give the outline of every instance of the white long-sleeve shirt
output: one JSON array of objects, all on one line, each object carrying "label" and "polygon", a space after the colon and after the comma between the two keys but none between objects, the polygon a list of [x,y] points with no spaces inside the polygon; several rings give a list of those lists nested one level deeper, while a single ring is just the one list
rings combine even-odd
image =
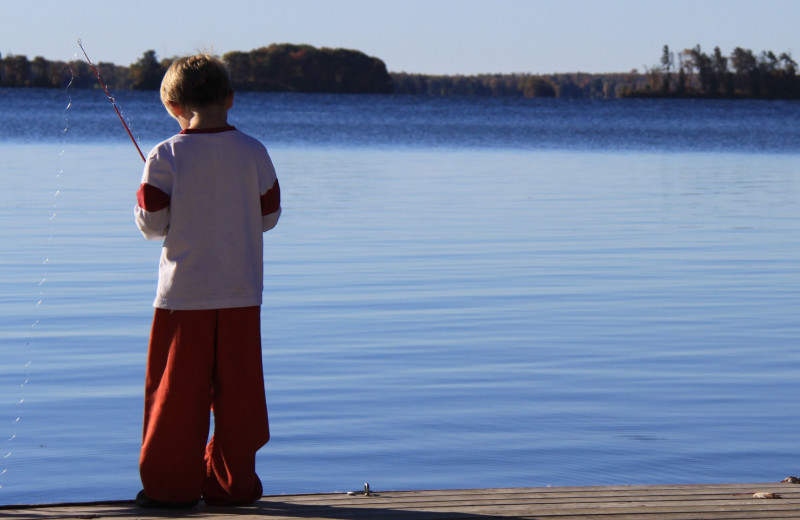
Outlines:
[{"label": "white long-sleeve shirt", "polygon": [[257,140],[230,126],[211,130],[186,130],[159,144],[149,153],[137,199],[135,214],[136,223],[145,237],[152,240],[163,239],[155,307],[179,310],[211,309],[261,305],[263,286],[263,233],[276,225],[281,214],[280,189],[274,168],[266,148]]}]

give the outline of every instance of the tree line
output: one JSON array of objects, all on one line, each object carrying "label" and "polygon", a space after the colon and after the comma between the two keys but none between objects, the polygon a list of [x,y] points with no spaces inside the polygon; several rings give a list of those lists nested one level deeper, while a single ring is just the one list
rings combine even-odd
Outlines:
[{"label": "tree line", "polygon": [[431,75],[400,73],[392,73],[394,93],[404,94],[451,96],[473,95],[498,97],[503,96],[534,98],[617,98],[644,85],[644,77],[634,70],[630,73],[589,74],[585,73],[574,73],[539,75],[535,74],[485,74],[468,76],[458,75]]},{"label": "tree line", "polygon": [[665,44],[659,64],[644,68],[644,73],[634,69],[628,73],[608,74],[587,74],[583,73],[538,75],[526,74],[459,76],[437,76],[401,73],[392,73],[394,92],[415,94],[585,98],[673,97],[800,99],[800,79],[797,75],[797,63],[788,51],[778,55],[771,51],[764,51],[757,55],[752,50],[736,47],[729,56],[724,56],[718,46],[710,55],[703,52],[699,44],[676,54]]},{"label": "tree line", "polygon": [[664,44],[659,64],[646,68],[645,76],[647,80],[644,85],[630,91],[627,95],[641,97],[693,97],[738,98],[800,99],[800,81],[797,76],[797,63],[788,51],[777,55],[771,51],[763,51],[756,56],[752,50],[736,47],[729,56],[724,56],[717,45],[711,54],[705,54],[699,44],[692,48],[681,51],[677,55]]},{"label": "tree line", "polygon": [[382,94],[392,92],[392,80],[383,61],[355,50],[318,48],[308,45],[275,44],[248,52],[233,51],[222,56],[229,70],[236,89],[247,91],[274,91],[344,93],[367,93]]},{"label": "tree line", "polygon": [[[755,55],[751,50],[738,47],[728,56],[723,56],[718,46],[710,55],[703,52],[699,45],[675,54],[664,44],[659,63],[651,67],[645,66],[643,72],[634,69],[627,73],[430,75],[388,71],[383,61],[355,50],[318,48],[309,45],[274,44],[247,52],[233,51],[222,56],[230,71],[236,89],[241,91],[354,93],[470,96],[492,96],[584,98],[669,97],[800,99],[800,81],[797,76],[797,64],[787,51],[778,55],[769,50]],[[74,88],[97,88],[98,83],[89,65],[83,61],[59,62],[37,57],[30,61],[24,56],[8,55],[0,58],[0,86],[62,88],[71,81]],[[174,58],[157,59],[155,51],[149,50],[128,67],[99,61],[96,65],[106,83],[113,89],[157,90],[164,73]]]},{"label": "tree line", "polygon": [[[392,80],[383,61],[355,50],[318,48],[309,45],[273,44],[247,52],[229,52],[221,57],[228,67],[236,90],[249,91],[354,93],[391,93]],[[91,68],[85,61],[49,61],[39,56],[29,61],[26,56],[8,55],[0,58],[0,86],[23,87],[62,88],[70,84],[76,88],[92,88],[100,86]],[[123,66],[99,61],[96,66],[104,81],[113,89],[157,90],[164,74],[175,58],[158,59],[154,50],[148,50],[134,64]]]}]

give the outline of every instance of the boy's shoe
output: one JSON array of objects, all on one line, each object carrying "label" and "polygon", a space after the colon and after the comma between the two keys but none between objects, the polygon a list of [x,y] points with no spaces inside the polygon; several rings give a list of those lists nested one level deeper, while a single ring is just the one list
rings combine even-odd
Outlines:
[{"label": "boy's shoe", "polygon": [[183,502],[170,502],[154,500],[146,496],[145,491],[141,490],[137,495],[135,501],[135,505],[140,508],[151,508],[174,509],[187,509],[192,508],[198,505],[199,499]]}]

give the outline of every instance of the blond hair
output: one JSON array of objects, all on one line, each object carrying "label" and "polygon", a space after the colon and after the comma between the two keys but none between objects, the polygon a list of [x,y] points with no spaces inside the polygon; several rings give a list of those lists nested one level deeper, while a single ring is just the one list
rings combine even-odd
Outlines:
[{"label": "blond hair", "polygon": [[182,107],[200,108],[223,103],[228,96],[233,93],[233,87],[229,72],[221,60],[209,54],[203,53],[177,59],[169,67],[162,81],[160,89],[161,100],[170,114],[174,116],[168,102],[176,103]]}]

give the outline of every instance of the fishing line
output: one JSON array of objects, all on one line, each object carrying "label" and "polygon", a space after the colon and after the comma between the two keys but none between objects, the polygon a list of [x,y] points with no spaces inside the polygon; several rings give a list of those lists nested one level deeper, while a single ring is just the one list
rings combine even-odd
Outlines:
[{"label": "fishing line", "polygon": [[[61,186],[61,179],[64,172],[62,160],[67,148],[63,147],[59,154],[58,169],[56,175],[56,190],[53,195],[53,202],[51,211],[47,219],[50,227],[50,232],[47,239],[47,245],[44,249],[44,258],[41,262],[41,278],[38,284],[38,294],[35,300],[35,317],[30,327],[29,334],[24,346],[28,356],[28,361],[23,365],[24,377],[21,384],[17,386],[18,397],[15,406],[15,412],[11,421],[12,429],[10,436],[6,440],[6,446],[0,454],[0,460],[2,464],[0,471],[0,490],[6,487],[6,482],[9,476],[12,456],[16,445],[20,426],[23,421],[23,410],[25,402],[27,388],[31,380],[31,368],[34,362],[29,356],[41,322],[41,314],[45,296],[45,289],[48,278],[48,269],[50,261],[49,253],[54,236],[53,231],[53,224],[57,216],[58,200],[62,193]],[[71,92],[75,77],[72,63],[77,57],[77,52],[67,64],[70,75],[69,81],[65,88],[67,102],[63,112],[64,126],[62,132],[62,145],[65,145],[65,138],[70,129],[69,114],[72,107],[72,99]]]},{"label": "fishing line", "polygon": [[108,98],[117,114],[131,140],[135,146],[142,160],[146,162],[146,159],[139,146],[136,140],[132,134],[129,128],[116,104],[116,101],[110,93],[105,83],[102,79],[98,71],[88,56],[82,44],[82,40],[78,39],[77,41],[87,61]]}]

